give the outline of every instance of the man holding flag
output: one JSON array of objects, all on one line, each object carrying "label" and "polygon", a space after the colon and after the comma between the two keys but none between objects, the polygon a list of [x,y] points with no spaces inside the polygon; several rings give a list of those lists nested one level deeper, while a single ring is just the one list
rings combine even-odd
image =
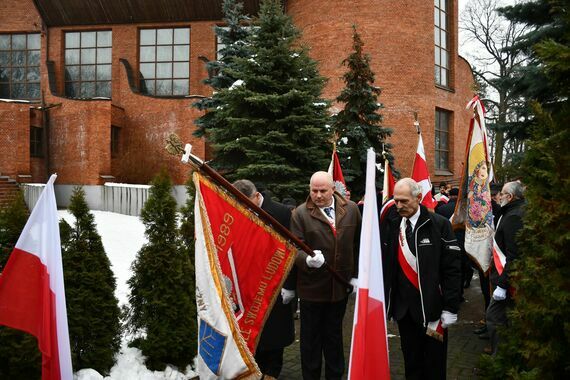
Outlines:
[{"label": "man holding flag", "polygon": [[[361,217],[357,205],[334,191],[333,177],[326,172],[315,172],[310,181],[310,193],[306,202],[294,210],[290,230],[298,237],[315,250],[315,256],[310,256],[299,250],[296,261],[297,270],[297,289],[300,300],[300,332],[301,360],[303,379],[320,379],[323,353],[325,360],[325,378],[330,379],[341,379],[345,369],[342,336],[342,323],[346,308],[349,292],[345,283],[356,284],[359,240]],[[344,279],[344,283],[335,278],[323,265],[325,262]]]},{"label": "man holding flag", "polygon": [[423,195],[421,186],[411,178],[404,178],[397,182],[394,192],[394,199],[398,217],[383,219],[383,261],[385,296],[388,301],[387,315],[397,321],[399,329],[407,379],[446,379],[447,327],[456,322],[460,296],[460,250],[448,220],[441,216],[430,212],[421,202]]}]

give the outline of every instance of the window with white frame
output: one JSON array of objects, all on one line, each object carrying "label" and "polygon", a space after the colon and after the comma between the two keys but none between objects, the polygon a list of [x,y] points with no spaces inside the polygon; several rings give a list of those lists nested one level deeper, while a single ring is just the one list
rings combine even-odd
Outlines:
[{"label": "window with white frame", "polygon": [[434,29],[435,51],[435,84],[445,87],[450,87],[449,68],[449,44],[448,21],[448,8],[450,0],[434,0]]}]

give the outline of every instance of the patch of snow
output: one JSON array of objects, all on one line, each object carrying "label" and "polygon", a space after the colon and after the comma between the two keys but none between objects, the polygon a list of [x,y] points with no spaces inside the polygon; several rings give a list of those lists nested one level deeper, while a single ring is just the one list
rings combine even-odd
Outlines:
[{"label": "patch of snow", "polygon": [[229,90],[233,90],[239,87],[244,85],[246,83],[243,80],[239,79],[238,78],[229,88]]}]

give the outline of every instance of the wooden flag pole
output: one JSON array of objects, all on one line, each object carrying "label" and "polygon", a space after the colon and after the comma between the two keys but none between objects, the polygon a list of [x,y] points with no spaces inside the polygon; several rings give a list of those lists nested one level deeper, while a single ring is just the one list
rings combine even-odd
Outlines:
[{"label": "wooden flag pole", "polygon": [[[184,149],[182,143],[175,134],[171,134],[168,138],[166,148],[169,153],[176,155],[184,154],[182,161],[189,164],[197,170],[202,172],[244,204],[251,210],[255,212],[262,220],[276,230],[277,232],[310,256],[315,255],[312,249],[305,243],[283,226],[268,213],[253,202],[216,171],[190,152],[191,147],[188,143]],[[333,276],[338,281],[347,287],[347,292],[352,292],[352,285],[339,275],[326,261],[323,265]]]}]

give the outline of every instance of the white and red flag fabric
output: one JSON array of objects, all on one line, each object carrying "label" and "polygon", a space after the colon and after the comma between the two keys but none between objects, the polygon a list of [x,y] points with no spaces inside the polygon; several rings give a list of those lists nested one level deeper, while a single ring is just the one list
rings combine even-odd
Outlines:
[{"label": "white and red flag fabric", "polygon": [[432,195],[432,184],[430,178],[423,141],[421,134],[420,132],[419,135],[418,144],[413,166],[411,178],[415,180],[419,184],[422,189],[422,194],[423,198],[421,204],[432,210],[438,205]]},{"label": "white and red flag fabric", "polygon": [[339,192],[341,195],[345,196],[347,191],[346,183],[343,175],[342,170],[336,149],[336,145],[334,146],[332,155],[331,162],[328,169],[328,173],[332,176],[335,186],[335,190]]},{"label": "white and red flag fabric", "polygon": [[363,213],[359,258],[358,292],[356,299],[348,379],[353,380],[380,379],[378,380],[390,379],[387,333],[381,251],[381,245],[377,207],[375,180],[375,152],[371,147],[367,154],[366,189]]},{"label": "white and red flag fabric", "polygon": [[72,380],[73,376],[68,329],[59,228],[56,201],[53,184],[57,176],[53,174],[50,178],[39,198],[0,276],[0,324],[32,334],[37,338],[39,349],[42,355],[42,380]]},{"label": "white and red flag fabric", "polygon": [[255,214],[206,177],[195,171],[194,180],[196,189],[195,208],[195,230],[196,236],[195,251],[196,293],[199,332],[198,347],[198,372],[201,379],[257,379],[262,377],[253,355],[262,329],[269,312],[279,293],[285,279],[294,262],[296,251],[293,246],[266,224]]},{"label": "white and red flag fabric", "polygon": [[485,273],[490,267],[493,248],[494,226],[490,188],[490,183],[493,179],[493,173],[484,116],[485,110],[478,96],[475,96],[467,105],[467,109],[473,109],[473,114],[470,123],[466,148],[464,169],[459,188],[459,195],[454,214],[451,224],[465,226],[465,251]]}]

